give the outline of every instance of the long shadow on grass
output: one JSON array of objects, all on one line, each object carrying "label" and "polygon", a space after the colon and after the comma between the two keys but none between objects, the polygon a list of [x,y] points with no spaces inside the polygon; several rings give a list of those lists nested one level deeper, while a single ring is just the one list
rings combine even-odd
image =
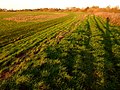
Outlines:
[{"label": "long shadow on grass", "polygon": [[[33,66],[37,64],[32,63],[34,64],[31,63],[27,69],[21,72],[20,76],[24,75],[25,76],[30,76],[31,78],[31,82],[28,82],[28,83],[33,86],[30,86],[38,89],[42,89],[47,90],[47,89],[54,90],[65,90],[69,89],[80,90],[94,90],[95,85],[94,87],[93,83],[95,82],[94,74],[93,76],[94,71],[94,67],[93,62],[95,58],[92,54],[91,51],[92,47],[90,44],[91,34],[90,25],[88,21],[87,21],[85,25],[82,29],[80,33],[81,36],[82,34],[82,40],[78,41],[80,40],[77,38],[72,37],[65,42],[69,42],[71,43],[66,43],[60,44],[53,46],[49,46],[45,49],[44,54],[46,55],[44,59],[45,62],[40,64],[41,65]],[[77,47],[82,47],[83,45],[85,48],[78,49]],[[84,29],[85,27],[85,31]],[[84,31],[84,35],[83,33]],[[81,45],[82,42],[82,46]],[[74,42],[76,43],[73,43]]]},{"label": "long shadow on grass", "polygon": [[[61,64],[61,66],[65,67],[66,68],[66,72],[63,76],[66,74],[68,74],[66,75],[73,78],[69,80],[68,79],[67,77],[66,79],[62,78],[63,79],[65,80],[62,82],[66,85],[64,87],[64,84],[62,89],[68,89],[68,88],[72,89],[72,88],[81,90],[85,89],[86,90],[92,90],[93,88],[94,77],[93,75],[94,69],[93,60],[95,59],[93,55],[92,55],[90,51],[92,47],[90,44],[90,35],[91,37],[90,25],[88,21],[87,22],[85,26],[86,30],[85,29],[83,37],[81,41],[81,42],[79,40],[79,43],[82,43],[83,43],[83,46],[85,46],[85,49],[81,49],[81,50],[77,48],[76,49],[76,45],[78,45],[78,43],[77,44],[74,43],[73,45],[72,41],[73,39],[73,42],[78,42],[77,39],[78,40],[77,38],[72,38],[68,40],[71,42],[69,46],[68,44],[68,47],[60,45],[59,45],[56,47],[50,47],[50,46],[46,49],[47,57],[48,58],[51,60],[60,60]],[[65,53],[67,55],[62,55]],[[67,49],[66,51],[63,49]],[[54,89],[53,85],[52,88]],[[72,45],[74,46],[71,46]]]},{"label": "long shadow on grass", "polygon": [[[104,49],[106,54],[104,55],[107,57],[104,57],[108,60],[114,58],[113,57],[112,48],[112,43],[110,34],[109,25],[108,21],[107,20],[106,26],[106,30],[104,31],[100,26],[98,23],[96,18],[94,16],[94,19],[96,23],[96,25],[98,29],[102,34],[103,35],[101,35],[103,39]],[[110,60],[110,61],[111,61],[112,60]]]},{"label": "long shadow on grass", "polygon": [[[53,61],[57,59],[58,60],[60,60],[61,64],[59,67],[64,67],[65,69],[64,73],[63,74],[64,77],[60,77],[58,78],[61,78],[61,83],[62,81],[65,85],[62,85],[62,82],[61,85],[59,85],[63,87],[62,89],[66,89],[71,88],[83,90],[82,89],[88,90],[92,90],[92,89],[94,78],[93,74],[94,68],[92,60],[94,60],[94,56],[87,50],[80,50],[80,52],[78,52],[78,49],[66,47],[69,49],[65,52],[61,52],[63,51],[62,49],[58,51],[59,50],[52,51],[52,49],[47,50],[47,55],[48,53],[47,58],[48,58]],[[51,79],[49,79],[51,82],[48,81],[48,84],[49,82],[51,88],[54,89],[56,88],[54,87],[56,86],[59,89],[56,85],[55,86],[52,85],[51,83],[55,82],[53,81],[56,76],[57,76],[61,73],[58,73],[62,70],[59,70],[64,68],[59,68],[58,70],[53,73],[51,72],[49,73],[52,73],[53,78]],[[64,53],[66,53],[66,55],[64,56],[61,55]],[[53,67],[55,68],[52,68],[53,71],[56,67]],[[57,73],[57,75],[53,74],[55,73]],[[65,47],[60,47],[63,48],[67,48]],[[52,48],[54,47],[50,47],[48,48]],[[49,76],[50,78],[52,77],[50,76]],[[71,76],[72,78],[72,79],[70,78]]]},{"label": "long shadow on grass", "polygon": [[[114,43],[118,45],[120,45],[120,41],[116,39],[116,34],[119,34],[120,35],[119,29],[120,27],[118,26],[113,26],[109,24],[110,19],[108,18],[106,19],[106,23],[105,25],[104,20],[103,22],[100,18],[96,17],[97,18],[96,22],[98,20],[102,26],[106,29],[107,33],[108,31],[111,36],[111,38],[115,39],[114,40]],[[99,26],[100,25],[96,26],[99,27]],[[112,28],[112,29],[109,28],[113,27]],[[99,30],[101,30],[100,27]],[[108,20],[107,21],[107,19],[108,19]]]},{"label": "long shadow on grass", "polygon": [[119,79],[120,81],[119,73],[120,75],[119,69],[120,71],[120,67],[117,66],[118,63],[120,63],[119,60],[120,58],[119,57],[115,57],[114,54],[113,50],[112,52],[113,42],[114,42],[116,41],[113,41],[114,39],[113,40],[111,39],[112,37],[111,33],[112,34],[110,31],[111,31],[110,28],[109,20],[106,19],[106,24],[105,22],[106,27],[103,31],[103,28],[102,30],[99,24],[98,23],[97,19],[94,17],[94,19],[96,23],[96,25],[98,29],[102,34],[103,35],[101,35],[103,39],[102,44],[103,42],[105,52],[104,56],[105,60],[104,65],[105,63],[104,68],[105,66],[104,71],[105,85],[105,89],[114,90],[118,90],[120,86],[119,82],[120,83]]}]

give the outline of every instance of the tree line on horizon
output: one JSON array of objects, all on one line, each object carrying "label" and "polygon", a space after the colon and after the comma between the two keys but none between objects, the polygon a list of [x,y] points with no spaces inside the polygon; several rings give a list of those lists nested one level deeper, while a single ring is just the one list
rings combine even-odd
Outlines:
[{"label": "tree line on horizon", "polygon": [[82,8],[72,7],[67,7],[66,9],[54,8],[45,8],[31,9],[22,9],[18,10],[8,9],[10,10],[6,9],[1,9],[0,7],[0,12],[12,12],[25,11],[41,11],[45,12],[43,11],[48,12],[94,12],[92,13],[97,12],[118,12],[119,14],[120,10],[119,6],[112,7],[108,6],[104,8],[100,8],[99,6],[93,6],[91,7]]}]

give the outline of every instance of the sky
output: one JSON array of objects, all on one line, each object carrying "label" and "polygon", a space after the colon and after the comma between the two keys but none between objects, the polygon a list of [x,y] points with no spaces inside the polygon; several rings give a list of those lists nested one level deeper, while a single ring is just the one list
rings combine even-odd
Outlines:
[{"label": "sky", "polygon": [[92,6],[96,6],[103,7],[110,6],[114,7],[115,6],[119,6],[120,8],[120,0],[0,0],[0,8],[5,9],[30,9],[45,8],[59,8],[74,7],[84,8],[88,6],[90,7]]}]

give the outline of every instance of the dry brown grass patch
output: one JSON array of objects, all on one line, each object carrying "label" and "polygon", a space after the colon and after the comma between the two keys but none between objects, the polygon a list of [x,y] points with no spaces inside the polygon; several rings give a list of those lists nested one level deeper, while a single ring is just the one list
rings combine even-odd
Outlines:
[{"label": "dry brown grass patch", "polygon": [[3,18],[6,20],[18,22],[40,22],[49,20],[62,17],[66,16],[68,14],[54,14],[52,15],[33,15],[35,16],[29,15],[18,15],[13,17],[7,18]]},{"label": "dry brown grass patch", "polygon": [[95,15],[100,16],[104,18],[105,18],[109,17],[111,23],[115,25],[119,25],[120,27],[120,13],[114,13],[102,12],[99,12],[95,13]]}]

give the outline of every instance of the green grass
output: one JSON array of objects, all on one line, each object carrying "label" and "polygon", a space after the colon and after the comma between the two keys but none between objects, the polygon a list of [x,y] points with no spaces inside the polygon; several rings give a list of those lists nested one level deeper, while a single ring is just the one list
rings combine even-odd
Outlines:
[{"label": "green grass", "polygon": [[[120,84],[120,43],[120,26],[113,26],[108,22],[99,17],[91,15],[86,16],[88,13],[64,13],[68,15],[63,17],[51,19],[41,22],[18,22],[5,20],[4,18],[12,17],[20,14],[25,15],[30,15],[34,16],[39,15],[52,15],[57,13],[49,12],[5,12],[0,13],[0,74],[0,90],[59,90],[119,90]],[[63,38],[59,38],[59,36],[63,36]],[[58,14],[63,14],[62,12]]]}]

